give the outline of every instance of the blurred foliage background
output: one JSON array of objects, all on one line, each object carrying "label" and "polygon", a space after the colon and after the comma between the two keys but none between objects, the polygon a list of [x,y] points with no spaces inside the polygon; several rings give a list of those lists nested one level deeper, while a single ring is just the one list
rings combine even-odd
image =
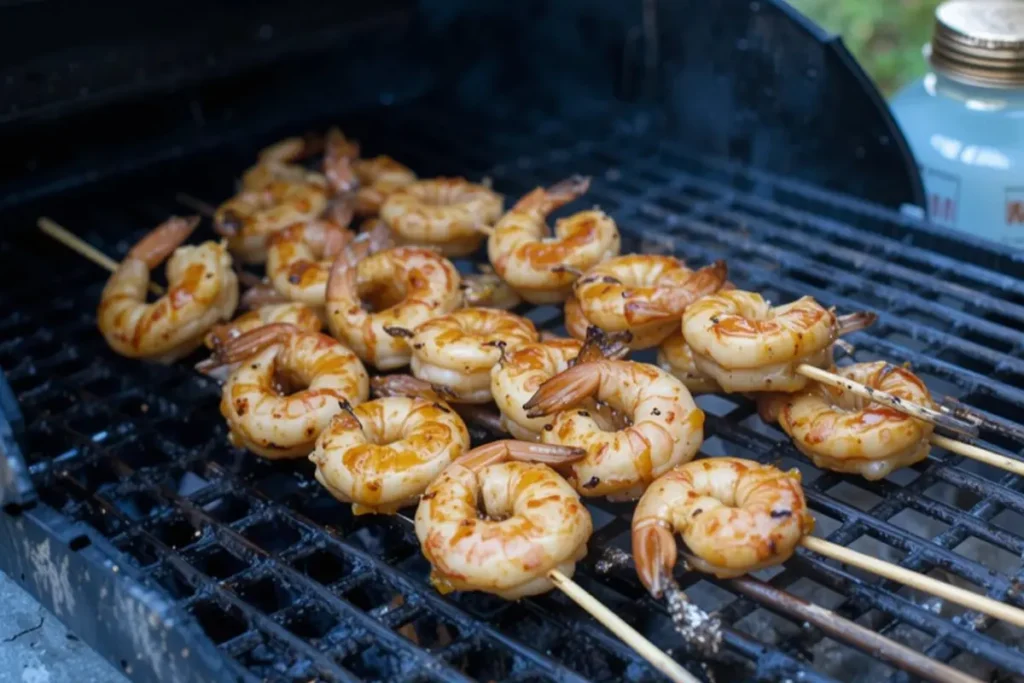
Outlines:
[{"label": "blurred foliage background", "polygon": [[788,0],[792,5],[829,30],[842,35],[846,45],[886,96],[890,96],[903,85],[922,75],[927,68],[921,52],[922,46],[930,40],[934,18],[934,10],[941,0]]}]

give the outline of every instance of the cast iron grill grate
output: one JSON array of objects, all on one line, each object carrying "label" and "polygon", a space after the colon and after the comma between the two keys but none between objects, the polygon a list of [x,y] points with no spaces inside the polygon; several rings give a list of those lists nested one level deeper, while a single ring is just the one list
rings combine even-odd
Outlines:
[{"label": "cast iron grill grate", "polygon": [[[218,386],[181,363],[164,368],[123,359],[108,351],[94,326],[94,310],[105,277],[100,270],[27,230],[0,237],[0,254],[7,269],[0,306],[12,313],[0,323],[0,362],[25,414],[21,444],[42,504],[89,525],[115,546],[119,570],[161,590],[189,612],[243,680],[648,680],[656,677],[647,665],[559,594],[511,604],[476,593],[441,597],[427,584],[427,569],[407,519],[353,516],[312,480],[309,462],[271,463],[229,448],[218,408]],[[781,302],[807,293],[844,311],[868,308],[880,313],[877,326],[852,338],[856,360],[909,361],[934,391],[985,412],[995,425],[982,433],[992,446],[1021,456],[1020,418],[1024,400],[1024,265],[948,236],[903,224],[889,214],[724,164],[697,160],[633,121],[610,136],[587,137],[554,122],[482,128],[458,126],[429,110],[354,121],[352,130],[371,152],[388,152],[423,173],[488,177],[511,198],[576,172],[595,176],[588,203],[600,204],[624,230],[624,251],[675,251],[696,264],[726,257],[732,281]],[[1024,496],[1020,479],[937,450],[927,462],[874,483],[816,470],[742,398],[711,396],[697,400],[708,414],[704,455],[730,454],[801,468],[821,536],[1021,606]],[[802,551],[783,568],[759,573],[758,577],[985,679],[1024,674],[1023,632],[888,582],[847,570]],[[901,672],[742,597],[726,583],[689,572],[681,584],[698,606],[719,611],[725,624],[723,653],[711,667],[727,678],[907,680]],[[99,188],[83,200],[48,206],[47,212],[116,258],[146,229],[181,208],[172,201],[176,190],[213,200],[222,198],[258,146],[254,142],[149,178],[139,185]],[[608,548],[628,549],[630,505],[592,504],[596,532],[576,578],[591,592],[684,662],[690,660],[662,605],[646,597],[629,568],[597,569]],[[544,305],[528,312],[538,326],[560,331],[561,309]]]}]

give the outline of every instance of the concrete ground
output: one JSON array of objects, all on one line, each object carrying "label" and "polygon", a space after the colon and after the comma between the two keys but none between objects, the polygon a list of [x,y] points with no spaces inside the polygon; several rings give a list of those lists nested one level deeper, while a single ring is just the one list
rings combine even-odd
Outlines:
[{"label": "concrete ground", "polygon": [[128,683],[128,679],[64,627],[59,620],[4,574],[0,572],[0,605],[4,614],[0,619],[0,683],[61,683],[68,680],[77,683]]}]

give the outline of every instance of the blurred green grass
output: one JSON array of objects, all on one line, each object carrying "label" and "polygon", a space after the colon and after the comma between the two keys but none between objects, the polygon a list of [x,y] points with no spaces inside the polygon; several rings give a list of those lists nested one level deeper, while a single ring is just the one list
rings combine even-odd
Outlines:
[{"label": "blurred green grass", "polygon": [[930,40],[934,18],[934,10],[941,0],[789,0],[793,6],[829,30],[842,35],[846,45],[886,96],[892,95],[900,87],[925,73],[926,65],[921,52],[922,46]]}]

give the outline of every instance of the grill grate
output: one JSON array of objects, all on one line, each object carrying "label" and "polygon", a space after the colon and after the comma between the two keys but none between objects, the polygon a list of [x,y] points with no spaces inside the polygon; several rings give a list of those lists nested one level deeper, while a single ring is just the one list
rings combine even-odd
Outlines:
[{"label": "grill grate", "polygon": [[[558,593],[514,604],[476,593],[442,598],[426,582],[428,570],[407,519],[354,516],[313,481],[309,462],[273,463],[230,449],[217,407],[218,386],[182,364],[161,368],[119,358],[106,349],[94,326],[94,310],[104,278],[102,272],[28,230],[0,236],[0,253],[8,270],[0,301],[10,314],[0,325],[0,362],[25,414],[21,444],[42,504],[91,526],[118,550],[112,559],[123,573],[159,589],[189,612],[242,680],[650,680],[656,676],[645,663]],[[993,420],[983,436],[998,449],[1022,455],[1019,420],[1024,402],[1024,263],[858,204],[724,164],[696,159],[631,120],[610,135],[588,137],[555,122],[459,127],[429,108],[354,121],[352,130],[372,152],[386,151],[423,173],[486,176],[511,197],[577,172],[595,175],[588,198],[613,215],[625,232],[623,250],[675,251],[698,263],[726,257],[732,281],[782,302],[807,293],[844,311],[872,308],[880,314],[876,327],[853,337],[856,360],[909,361],[935,392],[955,398]],[[705,455],[729,454],[801,468],[820,535],[1021,606],[1024,496],[1020,479],[937,450],[927,462],[873,483],[814,469],[745,399],[712,395],[697,400],[707,413]],[[758,573],[757,577],[983,678],[1024,674],[1023,632],[900,586],[828,563],[803,550],[783,567]],[[725,648],[711,668],[723,678],[908,680],[904,674],[740,596],[730,583],[691,573],[681,583],[696,604],[723,615]],[[222,197],[256,148],[256,142],[115,188],[99,188],[82,201],[47,207],[47,212],[111,255],[121,255],[140,233],[179,208],[171,199],[178,190],[211,199]],[[629,568],[597,570],[606,548],[628,549],[630,505],[592,504],[596,532],[577,577],[581,584],[664,648],[689,659],[662,605],[646,596]],[[528,312],[539,327],[560,330],[561,310],[545,305]]]}]

